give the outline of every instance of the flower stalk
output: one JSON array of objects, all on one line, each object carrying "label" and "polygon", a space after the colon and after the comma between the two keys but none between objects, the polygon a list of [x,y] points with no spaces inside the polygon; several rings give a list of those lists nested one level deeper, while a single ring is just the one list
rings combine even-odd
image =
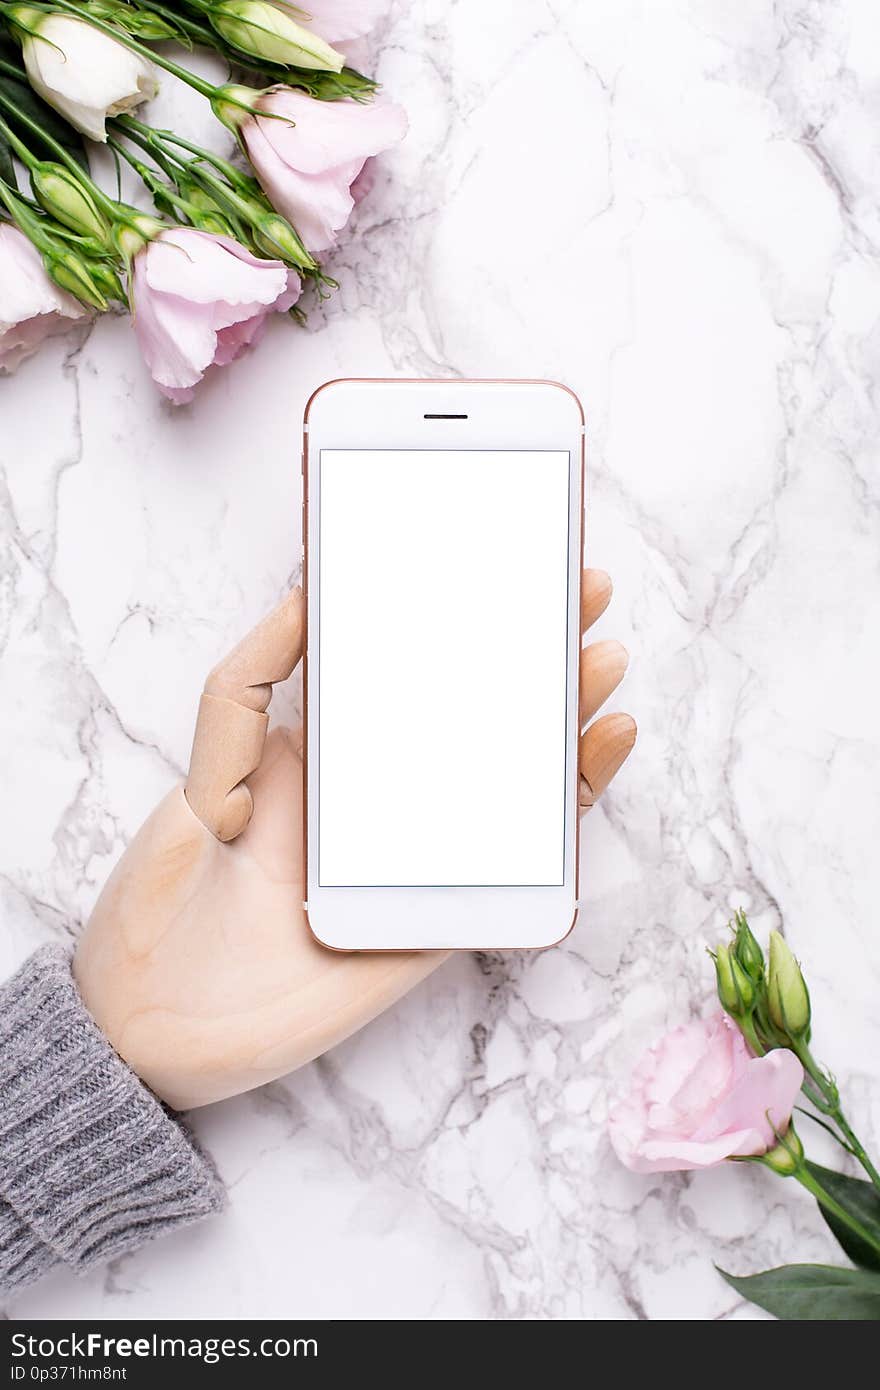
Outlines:
[{"label": "flower stalk", "polygon": [[744,912],[739,909],[730,925],[734,937],[732,945],[721,944],[714,953],[719,1001],[740,1028],[755,1056],[785,1047],[796,1055],[804,1070],[803,1093],[818,1112],[832,1122],[836,1130],[826,1126],[837,1142],[858,1161],[876,1189],[880,1192],[880,1173],[844,1114],[836,1081],[816,1062],[810,1049],[811,1005],[809,991],[801,969],[783,936],[774,930],[770,935],[769,962],[765,964],[764,953],[750,929]]},{"label": "flower stalk", "polygon": [[[168,132],[163,132],[147,126],[130,116],[118,118],[115,124],[148,153],[158,151],[164,158],[167,168],[176,165],[213,200],[218,210],[227,218],[231,217],[247,227],[261,254],[280,259],[300,270],[312,273],[318,269],[317,263],[308,252],[291,224],[271,207],[261,194],[254,191],[255,185],[231,165]],[[197,156],[191,160],[183,160],[174,147],[183,145]],[[221,168],[226,181],[218,176]]]},{"label": "flower stalk", "polygon": [[225,235],[235,238],[236,229],[218,210],[210,206],[201,205],[191,197],[184,197],[173,182],[164,180],[152,169],[134,155],[129,148],[110,135],[107,143],[138,175],[150,193],[157,208],[170,216],[184,219],[200,230],[217,235]]},{"label": "flower stalk", "polygon": [[793,1178],[810,1193],[819,1204],[876,1253],[880,1257],[880,1239],[830,1193],[810,1169],[805,1160],[804,1148],[792,1122],[784,1135],[777,1133],[777,1145],[765,1154],[741,1160],[758,1163],[780,1176]]}]

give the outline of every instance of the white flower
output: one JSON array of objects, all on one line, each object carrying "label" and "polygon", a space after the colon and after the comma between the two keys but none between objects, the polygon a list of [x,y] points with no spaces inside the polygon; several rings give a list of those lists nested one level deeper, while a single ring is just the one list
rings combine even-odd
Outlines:
[{"label": "white flower", "polygon": [[94,140],[106,142],[105,122],[108,117],[128,111],[157,94],[159,81],[151,64],[116,40],[83,20],[56,13],[42,14],[33,31],[23,36],[22,51],[30,83],[39,94],[77,129]]},{"label": "white flower", "polygon": [[62,291],[48,276],[40,256],[29,240],[16,228],[0,222],[0,372],[13,372],[20,362],[37,350],[44,338],[51,334],[63,331],[73,322],[87,317],[88,311],[73,296]]}]

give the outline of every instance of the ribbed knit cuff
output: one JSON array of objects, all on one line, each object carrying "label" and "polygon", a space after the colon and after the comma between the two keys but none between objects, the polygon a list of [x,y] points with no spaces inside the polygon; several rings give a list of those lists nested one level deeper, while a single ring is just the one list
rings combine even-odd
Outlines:
[{"label": "ribbed knit cuff", "polygon": [[11,1293],[35,1282],[57,1263],[57,1258],[52,1252],[18,1216],[16,1212],[4,1202],[0,1200],[0,1293]]},{"label": "ribbed knit cuff", "polygon": [[38,950],[0,990],[0,1197],[10,1210],[0,1209],[0,1286],[22,1287],[57,1259],[81,1271],[133,1249],[156,1236],[217,1211],[224,1201],[221,1181],[175,1119],[116,1054],[87,1011],[73,981],[67,952],[56,945]]}]

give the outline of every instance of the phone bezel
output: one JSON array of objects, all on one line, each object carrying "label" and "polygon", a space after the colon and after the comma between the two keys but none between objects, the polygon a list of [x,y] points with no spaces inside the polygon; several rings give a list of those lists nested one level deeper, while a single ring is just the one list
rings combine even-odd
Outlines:
[{"label": "phone bezel", "polygon": [[[577,919],[579,886],[578,807],[579,672],[581,580],[583,557],[584,419],[579,399],[568,388],[556,382],[499,380],[483,381],[349,378],[324,383],[308,400],[303,423],[303,580],[306,613],[303,668],[304,852],[307,922],[317,941],[330,949],[384,951],[428,950],[541,949],[566,937]],[[317,602],[318,592],[317,481],[315,475],[323,448],[517,449],[564,450],[569,453],[569,546],[565,852],[563,884],[547,886],[429,887],[330,887],[317,883],[317,818],[309,813],[317,801],[318,756],[317,719],[308,719],[318,686]]]}]

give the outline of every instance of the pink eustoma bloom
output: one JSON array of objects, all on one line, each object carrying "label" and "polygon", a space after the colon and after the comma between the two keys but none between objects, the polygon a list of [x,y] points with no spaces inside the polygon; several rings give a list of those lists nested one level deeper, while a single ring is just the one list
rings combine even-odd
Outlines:
[{"label": "pink eustoma bloom", "polygon": [[260,336],[269,313],[288,309],[296,302],[302,286],[299,277],[278,260],[259,260],[233,239],[189,228],[168,228],[148,244],[135,258],[132,279],[133,319],[137,339],[154,381],[165,396],[177,403],[188,402],[208,367],[228,364]]},{"label": "pink eustoma bloom", "polygon": [[368,158],[386,150],[404,137],[408,125],[402,107],[377,101],[365,105],[349,99],[331,102],[320,101],[287,87],[273,87],[258,99],[258,108],[271,114],[268,118],[248,117],[241,126],[242,139],[260,182],[272,203],[295,227],[309,251],[317,255],[333,245],[338,231],[345,225],[356,202],[350,190]]},{"label": "pink eustoma bloom", "polygon": [[287,9],[294,19],[304,27],[311,28],[329,43],[333,43],[359,38],[369,32],[389,9],[389,0],[304,0],[301,6],[287,0],[272,0],[278,8]]},{"label": "pink eustoma bloom", "polygon": [[88,316],[90,312],[71,295],[63,291],[51,280],[36,249],[24,234],[10,224],[0,223],[0,370],[10,373],[26,358],[36,351],[47,336],[63,331],[72,323]]},{"label": "pink eustoma bloom", "polygon": [[722,1011],[707,1019],[677,1028],[649,1049],[635,1069],[629,1092],[612,1110],[609,1120],[610,1139],[619,1158],[631,1170],[644,1173],[708,1168],[732,1157],[761,1155],[777,1144],[776,1133],[785,1134],[803,1078],[803,1068],[791,1050],[777,1049],[760,1058],[752,1056],[738,1028]]}]

